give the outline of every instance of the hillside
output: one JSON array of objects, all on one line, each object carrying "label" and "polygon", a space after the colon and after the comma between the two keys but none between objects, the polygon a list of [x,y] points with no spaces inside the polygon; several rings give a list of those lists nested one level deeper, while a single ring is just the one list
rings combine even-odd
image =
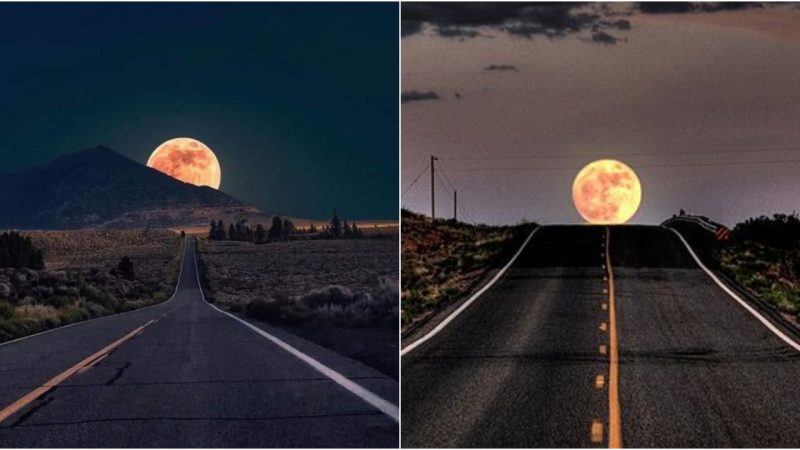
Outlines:
[{"label": "hillside", "polygon": [[[100,226],[122,228],[133,225],[159,227],[185,224],[190,211],[202,208],[221,208],[225,210],[245,208],[243,203],[222,192],[206,187],[199,187],[181,182],[102,146],[67,154],[40,165],[14,173],[0,175],[0,229],[73,229]],[[201,218],[193,218],[201,224],[213,213]]]},{"label": "hillside", "polygon": [[443,309],[465,297],[479,286],[487,273],[506,262],[535,224],[503,227],[467,224],[450,220],[434,219],[404,210],[402,214],[402,268],[402,320],[404,332],[412,330]]}]

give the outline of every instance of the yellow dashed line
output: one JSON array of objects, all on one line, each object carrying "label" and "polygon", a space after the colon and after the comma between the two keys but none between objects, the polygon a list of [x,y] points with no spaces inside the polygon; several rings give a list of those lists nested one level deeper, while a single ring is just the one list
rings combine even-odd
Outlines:
[{"label": "yellow dashed line", "polygon": [[592,443],[603,443],[603,424],[599,420],[595,420],[592,422],[591,429],[590,438]]},{"label": "yellow dashed line", "polygon": [[605,386],[605,379],[604,375],[601,374],[596,376],[595,383],[595,388],[598,389],[603,389]]}]

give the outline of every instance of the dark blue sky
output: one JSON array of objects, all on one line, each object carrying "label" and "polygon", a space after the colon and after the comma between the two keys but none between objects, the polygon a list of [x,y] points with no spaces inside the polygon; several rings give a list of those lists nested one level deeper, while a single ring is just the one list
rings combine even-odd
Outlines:
[{"label": "dark blue sky", "polygon": [[0,172],[11,172],[66,153],[102,144],[144,164],[154,148],[171,137],[188,136],[201,140],[214,150],[222,166],[222,190],[263,210],[307,218],[326,218],[334,206],[351,219],[389,219],[397,217],[398,177],[398,13],[396,4],[304,4],[0,4]]}]

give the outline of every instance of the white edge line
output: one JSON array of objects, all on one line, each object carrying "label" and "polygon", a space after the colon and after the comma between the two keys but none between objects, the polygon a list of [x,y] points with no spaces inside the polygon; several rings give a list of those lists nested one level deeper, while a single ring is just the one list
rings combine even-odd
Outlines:
[{"label": "white edge line", "polygon": [[165,301],[151,305],[119,313],[115,313],[73,323],[61,326],[37,333],[25,336],[12,340],[0,343],[0,347],[27,339],[57,331],[59,331],[73,326],[80,325],[103,319],[107,319],[109,318],[140,311],[150,308],[163,305],[173,300],[178,292],[178,287],[180,283],[185,256],[186,246],[186,238],[184,238],[179,273],[174,291],[171,297]]},{"label": "white edge line", "polygon": [[529,235],[511,259],[490,281],[474,294],[457,309],[447,317],[433,329],[424,336],[410,344],[401,350],[401,357],[405,355],[432,338],[442,330],[473,303],[484,293],[496,283],[513,264],[528,244],[534,235],[542,226],[537,226]]},{"label": "white edge line", "polygon": [[796,350],[800,352],[800,344],[797,343],[781,331],[729,288],[711,271],[704,265],[688,243],[678,231],[668,227],[664,227],[669,229],[678,236],[695,261],[702,270],[721,288],[757,319],[766,327],[782,340]]},{"label": "white edge line", "polygon": [[204,302],[215,310],[233,319],[254,331],[307,364],[325,376],[329,378],[361,399],[390,417],[395,421],[399,423],[399,407],[375,394],[336,371],[330,368],[275,336],[236,316],[226,311],[220,309],[206,300],[203,291],[199,278],[199,271],[197,267],[196,256],[196,241],[193,251],[193,255],[198,286],[202,298]]}]

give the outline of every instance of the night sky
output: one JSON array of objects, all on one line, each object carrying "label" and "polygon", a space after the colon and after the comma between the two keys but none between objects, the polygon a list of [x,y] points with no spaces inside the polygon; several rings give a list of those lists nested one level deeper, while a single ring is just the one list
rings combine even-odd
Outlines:
[{"label": "night sky", "polygon": [[222,190],[267,212],[313,219],[327,218],[335,206],[348,219],[396,219],[398,175],[398,5],[389,4],[0,4],[0,172],[10,172],[46,161],[51,157],[102,144],[144,164],[152,151],[166,139],[182,136],[197,138],[214,150],[222,166]]},{"label": "night sky", "polygon": [[572,5],[480,4],[404,4],[402,14],[402,167],[403,205],[429,215],[429,175],[423,171],[432,153],[442,158],[436,206],[440,216],[452,216],[451,189],[458,189],[461,219],[489,223],[516,223],[524,218],[542,223],[582,223],[570,197],[573,178],[584,164],[598,158],[619,158],[636,170],[643,185],[642,204],[632,223],[659,223],[681,209],[731,225],[750,216],[800,210],[800,8],[797,4],[755,6],[740,4],[612,4]]}]

